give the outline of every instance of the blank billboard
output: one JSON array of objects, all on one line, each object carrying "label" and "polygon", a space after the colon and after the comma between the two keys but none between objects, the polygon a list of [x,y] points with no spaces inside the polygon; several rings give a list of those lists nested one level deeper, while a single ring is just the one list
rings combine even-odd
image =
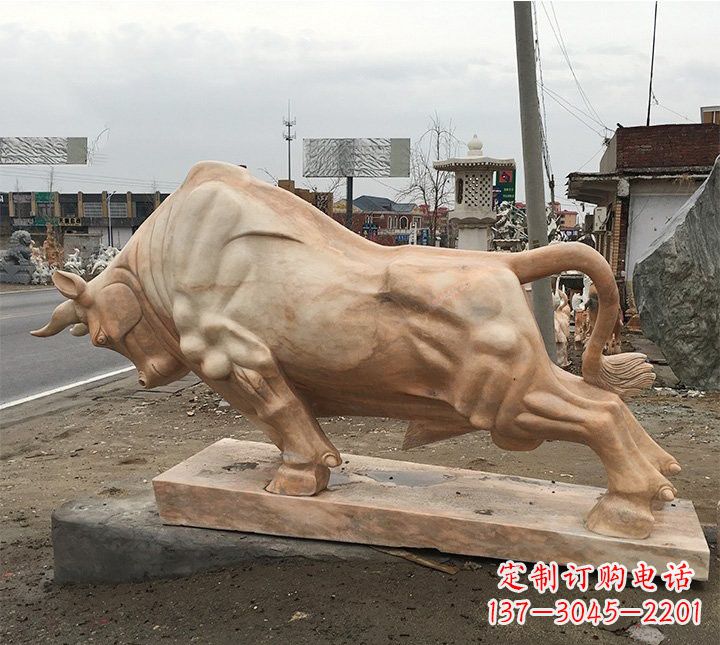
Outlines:
[{"label": "blank billboard", "polygon": [[410,170],[410,138],[324,138],[324,139],[303,139],[303,176],[308,177],[408,177]]},{"label": "blank billboard", "polygon": [[87,137],[0,137],[0,165],[46,165],[69,164],[87,164]]}]

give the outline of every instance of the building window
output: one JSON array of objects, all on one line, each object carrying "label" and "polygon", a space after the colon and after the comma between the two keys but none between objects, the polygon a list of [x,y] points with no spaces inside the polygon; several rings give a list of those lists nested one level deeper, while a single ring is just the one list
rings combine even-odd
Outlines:
[{"label": "building window", "polygon": [[402,216],[401,218],[400,216],[400,229],[405,229],[409,228],[409,222],[407,217],[406,216]]},{"label": "building window", "polygon": [[388,228],[393,229],[397,228],[397,216],[393,215],[388,218]]},{"label": "building window", "polygon": [[413,219],[413,223],[416,227],[420,228],[422,224],[422,220],[420,216],[414,216]]},{"label": "building window", "polygon": [[365,223],[368,224],[372,224],[373,222],[373,216],[370,214],[369,214],[365,216]]}]

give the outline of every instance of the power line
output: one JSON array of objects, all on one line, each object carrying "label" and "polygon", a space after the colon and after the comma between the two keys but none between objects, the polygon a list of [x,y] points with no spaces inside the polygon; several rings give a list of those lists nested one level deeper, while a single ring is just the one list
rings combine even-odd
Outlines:
[{"label": "power line", "polygon": [[397,193],[400,192],[398,189],[384,182],[383,182],[376,178],[372,177],[368,177],[367,179],[369,179]]},{"label": "power line", "polygon": [[606,138],[605,132],[600,131],[598,130],[563,104],[557,97],[556,99],[551,92],[547,95],[554,101],[562,108],[570,114],[576,119],[584,125],[590,130],[605,140]]},{"label": "power line", "polygon": [[553,4],[550,3],[552,12],[555,19],[555,26],[553,26],[553,22],[544,3],[540,2],[554,36],[556,40],[570,71],[581,98],[585,104],[587,108],[597,121],[607,131],[611,130],[607,127],[598,113],[593,106],[581,85],[570,59],[569,55],[555,11]]},{"label": "power line", "polygon": [[556,91],[545,85],[545,91],[551,95],[551,98],[555,98],[563,102],[566,106],[585,117],[602,128],[606,131],[611,131],[600,122],[581,108],[572,103],[567,99]]},{"label": "power line", "polygon": [[[129,185],[146,186],[154,184],[162,187],[175,189],[182,182],[152,179],[143,179],[122,177],[103,175],[92,175],[84,173],[77,173],[55,170],[53,174],[55,179],[66,181],[74,181],[97,184],[106,184],[110,182],[124,183]],[[47,180],[47,171],[39,169],[19,167],[16,170],[6,166],[0,169],[0,175],[12,177],[18,176],[28,179]]]},{"label": "power line", "polygon": [[559,45],[570,70],[579,93],[583,101],[588,109],[605,128],[605,125],[597,111],[595,109],[581,85],[570,60],[569,55],[556,14],[554,5],[550,3],[551,9],[557,30],[557,36],[559,36]]},{"label": "power line", "polygon": [[603,143],[603,145],[583,164],[578,168],[576,172],[580,171],[584,168],[597,157],[597,155],[605,149],[605,143]]},{"label": "power line", "polygon": [[652,97],[654,101],[654,104],[678,116],[691,123],[694,123],[694,121],[686,116],[662,104],[660,104],[657,98],[653,92]]},{"label": "power line", "polygon": [[[151,180],[126,181],[126,180],[121,182],[129,187],[138,187],[143,188],[149,191],[154,185],[156,189],[171,191],[176,189],[179,184],[166,184]],[[54,175],[54,180],[58,182],[68,182],[73,180],[86,185],[91,185],[106,186],[111,181],[102,179],[81,178]],[[29,179],[39,181],[47,181],[47,176],[44,177],[40,175],[30,174],[22,172],[12,172],[0,170],[0,177]]]},{"label": "power line", "polygon": [[[55,168],[54,172],[56,176],[63,176],[69,178],[86,178],[119,181],[124,181],[140,183],[148,183],[148,180],[144,179],[89,173],[81,171],[77,172],[70,170],[59,170]],[[35,173],[42,178],[47,175],[48,170],[39,168],[25,167],[18,165],[18,172]],[[169,184],[175,185],[181,183],[173,180],[154,180],[158,183]],[[1,169],[11,171],[10,166],[5,166]]]}]

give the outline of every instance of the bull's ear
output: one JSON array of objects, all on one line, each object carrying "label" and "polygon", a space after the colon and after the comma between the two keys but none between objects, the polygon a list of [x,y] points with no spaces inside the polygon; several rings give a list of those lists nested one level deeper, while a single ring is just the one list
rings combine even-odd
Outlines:
[{"label": "bull's ear", "polygon": [[73,273],[57,270],[52,277],[53,282],[62,295],[70,299],[78,299],[85,291],[87,284],[83,278]]}]

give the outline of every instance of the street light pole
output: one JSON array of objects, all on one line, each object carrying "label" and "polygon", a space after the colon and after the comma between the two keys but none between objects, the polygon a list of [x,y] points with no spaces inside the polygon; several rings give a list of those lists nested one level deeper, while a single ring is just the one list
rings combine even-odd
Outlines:
[{"label": "street light pole", "polygon": [[[529,244],[530,249],[546,246],[548,242],[546,212],[543,176],[541,131],[542,127],[537,92],[536,67],[531,5],[529,1],[514,1],[514,9],[519,92],[527,223]],[[534,315],[541,332],[547,353],[554,362],[556,356],[554,329],[554,318],[551,288],[551,277],[534,281],[532,291]]]},{"label": "street light pole", "polygon": [[108,216],[108,246],[113,247],[113,235],[111,215],[111,210],[110,206],[112,196],[118,191],[112,191],[108,196],[107,202]]}]

